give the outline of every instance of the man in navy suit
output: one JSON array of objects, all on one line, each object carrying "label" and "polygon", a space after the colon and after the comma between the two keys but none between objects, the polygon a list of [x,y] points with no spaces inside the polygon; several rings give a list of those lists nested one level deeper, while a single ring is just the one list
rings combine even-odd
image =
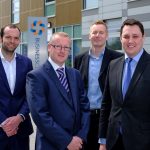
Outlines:
[{"label": "man in navy suit", "polygon": [[49,58],[42,66],[37,69],[30,72],[27,76],[27,84],[26,88],[27,92],[27,98],[33,119],[37,127],[36,144],[36,150],[78,150],[83,149],[83,145],[86,140],[87,135],[89,127],[89,114],[90,116],[89,107],[89,102],[86,96],[80,74],[76,69],[66,67],[65,62],[68,57],[70,51],[71,41],[67,33],[62,32],[58,32],[53,34],[48,45]]},{"label": "man in navy suit", "polygon": [[100,130],[99,137],[104,140],[105,139],[107,143],[102,143],[99,150],[150,150],[150,55],[144,50],[143,46],[145,37],[144,28],[141,22],[137,20],[133,19],[128,19],[123,22],[121,27],[120,34],[120,38],[123,48],[125,52],[125,56],[124,56],[112,61],[109,66],[104,93],[100,118]]},{"label": "man in navy suit", "polygon": [[26,74],[30,71],[32,70],[32,65],[31,60],[26,57],[20,55],[15,52],[15,50],[18,46],[20,42],[20,30],[17,26],[13,25],[7,25],[1,29],[1,39],[2,47],[0,51],[0,149],[3,150],[29,150],[29,136],[33,131],[32,125],[31,122],[29,115],[29,110],[28,105],[26,99],[25,82],[26,84]]}]

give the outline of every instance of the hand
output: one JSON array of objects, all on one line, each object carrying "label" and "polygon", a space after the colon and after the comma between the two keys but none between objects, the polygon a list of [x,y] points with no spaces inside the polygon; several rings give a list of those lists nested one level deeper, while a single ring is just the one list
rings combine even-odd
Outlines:
[{"label": "hand", "polygon": [[100,144],[99,150],[108,150],[106,148],[106,144]]},{"label": "hand", "polygon": [[2,128],[8,137],[12,136],[13,135],[17,134],[19,124],[22,122],[22,119],[20,115],[16,115],[18,116],[13,116],[8,118],[1,124],[2,126]]},{"label": "hand", "polygon": [[83,142],[81,138],[76,136],[74,136],[72,140],[68,146],[67,145],[68,150],[78,150],[82,149]]}]

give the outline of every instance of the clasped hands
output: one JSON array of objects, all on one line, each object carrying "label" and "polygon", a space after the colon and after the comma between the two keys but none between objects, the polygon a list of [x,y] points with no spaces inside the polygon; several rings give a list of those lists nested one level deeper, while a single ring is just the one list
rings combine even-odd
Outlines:
[{"label": "clasped hands", "polygon": [[22,119],[20,115],[15,115],[17,116],[13,116],[8,118],[4,121],[1,123],[1,127],[8,137],[12,136],[16,134],[17,134],[19,124],[22,122]]}]

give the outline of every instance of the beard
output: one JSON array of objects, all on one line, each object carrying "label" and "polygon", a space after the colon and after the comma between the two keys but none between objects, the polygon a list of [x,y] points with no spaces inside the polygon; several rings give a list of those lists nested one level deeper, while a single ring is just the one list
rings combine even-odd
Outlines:
[{"label": "beard", "polygon": [[12,55],[15,51],[17,47],[18,46],[13,47],[9,47],[4,45],[2,45],[2,50],[6,52],[7,53],[12,53]]}]

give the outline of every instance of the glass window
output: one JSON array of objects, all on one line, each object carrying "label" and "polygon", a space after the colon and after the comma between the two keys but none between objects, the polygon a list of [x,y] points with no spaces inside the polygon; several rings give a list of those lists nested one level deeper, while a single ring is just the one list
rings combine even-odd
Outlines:
[{"label": "glass window", "polygon": [[82,41],[81,36],[81,25],[72,25],[68,26],[64,26],[58,27],[55,28],[55,32],[63,31],[64,32],[68,33],[71,38],[72,42],[71,51],[69,56],[66,62],[66,65],[69,66],[73,66],[73,60],[74,56],[76,56],[81,50],[81,45]]},{"label": "glass window", "polygon": [[66,32],[72,39],[72,26],[65,26],[64,28],[63,26],[63,31]]},{"label": "glass window", "polygon": [[107,41],[107,47],[111,49],[117,50],[121,50],[122,48],[119,35],[120,29],[122,22],[121,18],[117,18],[115,19],[110,19],[105,21],[108,27],[109,37]]},{"label": "glass window", "polygon": [[64,30],[60,27],[57,27],[56,30],[56,32],[60,32]]},{"label": "glass window", "polygon": [[56,15],[55,14],[55,0],[45,0],[45,16],[49,16],[48,17]]},{"label": "glass window", "polygon": [[27,43],[22,43],[21,46],[21,54],[25,56],[27,56],[28,50],[27,52],[28,47]]},{"label": "glass window", "polygon": [[73,58],[77,55],[78,55],[81,50],[81,39],[76,39],[74,40],[73,41]]},{"label": "glass window", "polygon": [[19,23],[20,19],[20,0],[12,0],[12,8],[11,17],[12,23]]},{"label": "glass window", "polygon": [[81,38],[81,26],[79,25],[77,25],[73,27],[73,38]]},{"label": "glass window", "polygon": [[109,34],[111,32],[119,32],[120,30],[121,24],[122,26],[122,22],[121,18],[116,18],[118,19],[112,19],[105,21],[108,27]]},{"label": "glass window", "polygon": [[21,50],[17,52],[23,55],[26,56],[27,56],[28,52],[28,48],[27,39],[27,32],[22,32],[21,35],[21,40],[19,48]]},{"label": "glass window", "polygon": [[135,1],[137,0],[126,0],[129,2]]},{"label": "glass window", "polygon": [[120,39],[119,37],[112,37],[108,38],[108,39],[106,44],[108,48],[115,50],[121,50],[122,48],[121,44]]},{"label": "glass window", "polygon": [[94,8],[98,8],[98,0],[83,0],[83,9],[89,9]]}]

